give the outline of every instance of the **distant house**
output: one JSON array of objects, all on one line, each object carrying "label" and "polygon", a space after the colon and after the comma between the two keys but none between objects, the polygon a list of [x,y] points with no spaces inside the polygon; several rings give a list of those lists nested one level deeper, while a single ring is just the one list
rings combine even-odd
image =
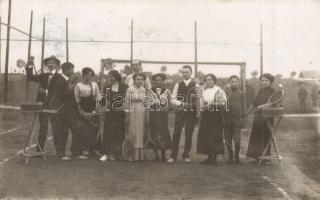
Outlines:
[{"label": "distant house", "polygon": [[302,70],[299,75],[299,78],[310,79],[316,79],[320,80],[320,71],[312,70]]}]

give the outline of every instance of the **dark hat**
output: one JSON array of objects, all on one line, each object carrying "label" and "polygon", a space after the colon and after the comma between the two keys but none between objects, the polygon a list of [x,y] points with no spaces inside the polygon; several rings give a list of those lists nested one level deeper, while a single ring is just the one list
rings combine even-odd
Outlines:
[{"label": "dark hat", "polygon": [[261,75],[260,80],[264,77],[264,78],[268,79],[271,83],[272,85],[273,81],[274,83],[275,77],[269,73],[265,73]]},{"label": "dark hat", "polygon": [[152,77],[153,82],[157,77],[160,77],[163,81],[166,80],[166,75],[162,73],[156,73],[158,74],[154,74]]},{"label": "dark hat", "polygon": [[58,65],[60,65],[60,60],[58,59],[53,55],[51,57],[45,58],[43,62],[45,66],[46,64],[47,66],[47,63],[51,60],[52,60]]},{"label": "dark hat", "polygon": [[61,67],[61,68],[63,71],[67,69],[74,68],[74,64],[70,62],[66,62],[62,64]]}]

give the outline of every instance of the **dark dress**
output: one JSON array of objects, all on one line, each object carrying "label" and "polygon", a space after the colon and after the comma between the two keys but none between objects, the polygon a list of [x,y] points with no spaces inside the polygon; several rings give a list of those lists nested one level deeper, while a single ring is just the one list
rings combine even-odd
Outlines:
[{"label": "dark dress", "polygon": [[[262,113],[259,110],[254,113],[254,117],[252,129],[250,138],[247,152],[247,156],[251,158],[258,159],[260,155],[261,156],[268,141],[270,137],[270,134],[267,127],[265,120],[266,119],[262,117]],[[266,87],[268,88],[263,88],[259,90],[253,102],[253,106],[256,107],[266,103],[271,95],[275,90],[271,87]],[[266,153],[266,157],[267,156],[271,155],[271,150],[270,147]]]},{"label": "dark dress", "polygon": [[104,133],[102,149],[102,154],[109,155],[120,156],[122,151],[122,144],[124,139],[125,127],[125,113],[123,107],[125,104],[125,99],[126,91],[128,88],[127,84],[119,83],[118,91],[112,91],[112,85],[109,85],[104,89],[105,97],[108,101],[108,111],[106,112],[105,119]]},{"label": "dark dress", "polygon": [[168,112],[170,104],[170,94],[169,90],[165,88],[161,88],[161,92],[160,95],[157,93],[156,88],[152,87],[151,89],[156,97],[160,102],[160,106],[159,104],[155,104],[151,106],[150,117],[150,127],[151,137],[154,142],[155,142],[156,146],[157,149],[161,150],[165,150],[170,148],[171,146],[171,138],[168,126]]}]

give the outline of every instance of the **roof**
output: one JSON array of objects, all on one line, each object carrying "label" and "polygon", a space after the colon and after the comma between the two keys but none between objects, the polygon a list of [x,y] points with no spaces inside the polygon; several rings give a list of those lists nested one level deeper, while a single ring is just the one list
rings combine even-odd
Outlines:
[{"label": "roof", "polygon": [[302,70],[299,75],[299,78],[309,78],[316,79],[320,79],[320,71],[312,70]]}]

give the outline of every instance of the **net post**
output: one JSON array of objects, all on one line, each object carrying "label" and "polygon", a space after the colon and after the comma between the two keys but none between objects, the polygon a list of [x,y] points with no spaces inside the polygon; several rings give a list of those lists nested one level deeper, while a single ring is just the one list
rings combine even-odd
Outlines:
[{"label": "net post", "polygon": [[[31,55],[31,47],[32,39],[31,41],[32,37],[32,33],[33,19],[33,11],[31,11],[30,20],[29,33],[28,46],[27,59],[27,63]],[[27,101],[29,97],[29,82],[27,78],[26,79],[26,89],[25,100]]]},{"label": "net post", "polygon": [[45,30],[46,22],[46,18],[43,18],[43,27],[42,40],[41,55],[41,73],[43,73],[44,65],[43,60],[44,62],[44,58],[45,44]]}]

